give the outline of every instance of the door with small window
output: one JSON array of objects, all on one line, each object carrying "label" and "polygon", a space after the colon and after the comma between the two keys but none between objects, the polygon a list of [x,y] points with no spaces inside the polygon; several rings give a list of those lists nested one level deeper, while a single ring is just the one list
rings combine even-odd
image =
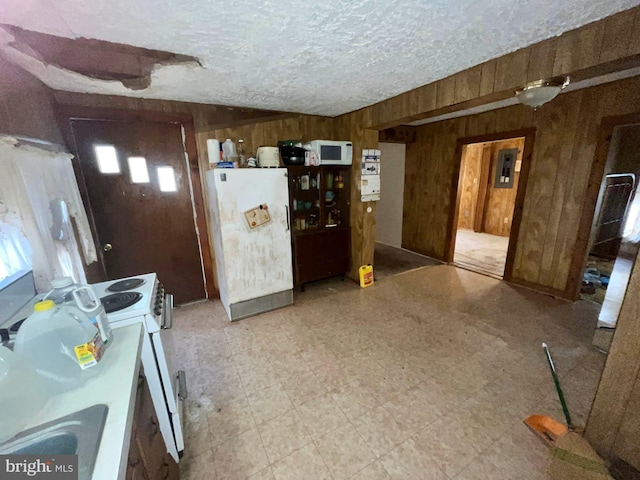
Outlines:
[{"label": "door with small window", "polygon": [[140,120],[132,121],[74,120],[70,122],[76,145],[79,163],[87,193],[88,207],[107,279],[109,280],[151,272],[156,272],[168,291],[174,294],[177,304],[205,298],[203,271],[197,234],[187,158],[185,154],[181,124]]}]

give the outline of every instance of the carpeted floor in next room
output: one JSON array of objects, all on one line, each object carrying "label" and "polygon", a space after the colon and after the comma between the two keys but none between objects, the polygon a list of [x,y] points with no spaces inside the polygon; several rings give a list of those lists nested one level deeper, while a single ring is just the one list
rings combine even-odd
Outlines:
[{"label": "carpeted floor in next room", "polygon": [[230,324],[219,302],[205,302],[175,309],[173,334],[180,364],[186,370],[189,392],[186,402],[186,449],[180,465],[183,480],[261,479],[362,480],[417,478],[423,480],[546,479],[547,448],[521,422],[529,414],[541,412],[562,421],[562,414],[541,346],[543,340],[550,345],[571,412],[577,424],[585,423],[605,358],[590,347],[598,309],[592,302],[567,303],[453,266],[439,265],[392,276],[363,290],[351,282],[330,281],[311,284],[304,293],[295,292],[295,305]]}]

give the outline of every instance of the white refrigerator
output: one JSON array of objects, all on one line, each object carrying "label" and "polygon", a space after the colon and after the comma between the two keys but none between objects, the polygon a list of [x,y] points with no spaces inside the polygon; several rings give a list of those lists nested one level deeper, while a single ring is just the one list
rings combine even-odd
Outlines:
[{"label": "white refrigerator", "polygon": [[293,280],[287,168],[264,169],[254,168],[239,169],[215,169],[207,171],[207,183],[218,283],[221,301],[229,317],[233,321],[292,304],[293,300]]}]

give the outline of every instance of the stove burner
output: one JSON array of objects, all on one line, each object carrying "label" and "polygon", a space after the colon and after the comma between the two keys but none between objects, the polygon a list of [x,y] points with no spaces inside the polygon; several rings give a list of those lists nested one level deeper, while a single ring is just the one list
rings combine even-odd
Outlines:
[{"label": "stove burner", "polygon": [[146,280],[139,278],[131,278],[129,279],[122,280],[114,283],[107,288],[108,291],[115,292],[122,292],[134,289],[144,284]]},{"label": "stove burner", "polygon": [[105,308],[106,313],[110,313],[118,311],[133,305],[141,299],[143,295],[138,292],[123,292],[109,295],[101,298],[101,302]]}]

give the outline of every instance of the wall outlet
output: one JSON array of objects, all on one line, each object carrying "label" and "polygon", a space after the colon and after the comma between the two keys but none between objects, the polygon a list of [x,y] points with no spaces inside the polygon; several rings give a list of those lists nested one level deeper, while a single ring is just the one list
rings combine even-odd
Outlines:
[{"label": "wall outlet", "polygon": [[507,217],[504,218],[504,222],[506,225],[509,221],[509,218]]},{"label": "wall outlet", "polygon": [[464,214],[465,217],[469,217],[469,210],[467,209],[465,209]]}]

